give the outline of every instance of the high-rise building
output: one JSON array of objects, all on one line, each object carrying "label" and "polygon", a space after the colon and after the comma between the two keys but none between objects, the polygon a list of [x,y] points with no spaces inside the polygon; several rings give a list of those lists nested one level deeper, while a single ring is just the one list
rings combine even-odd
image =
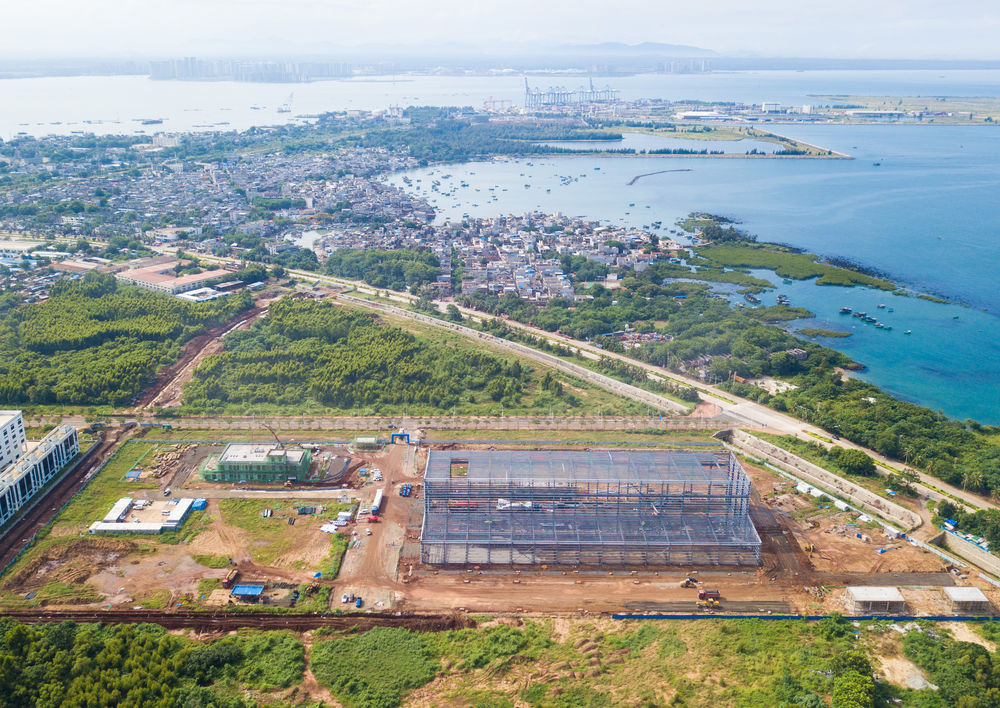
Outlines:
[{"label": "high-rise building", "polygon": [[22,413],[17,410],[0,410],[0,472],[21,457],[26,452],[26,439]]}]

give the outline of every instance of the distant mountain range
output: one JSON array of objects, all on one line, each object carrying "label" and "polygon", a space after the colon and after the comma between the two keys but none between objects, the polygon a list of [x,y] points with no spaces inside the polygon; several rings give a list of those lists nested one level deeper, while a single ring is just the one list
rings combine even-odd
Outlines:
[{"label": "distant mountain range", "polygon": [[616,55],[632,57],[644,56],[689,57],[702,57],[717,56],[718,52],[694,46],[649,42],[634,44],[628,44],[617,42],[606,42],[597,44],[564,45],[555,47],[551,50],[557,52],[590,53],[601,55]]}]

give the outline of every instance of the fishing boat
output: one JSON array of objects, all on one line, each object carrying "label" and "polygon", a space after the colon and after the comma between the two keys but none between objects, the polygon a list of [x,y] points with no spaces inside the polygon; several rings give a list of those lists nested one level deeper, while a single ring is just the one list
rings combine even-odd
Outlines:
[{"label": "fishing boat", "polygon": [[906,335],[910,335],[912,331],[913,330],[907,330],[903,333]]},{"label": "fishing boat", "polygon": [[852,308],[848,307],[841,307],[839,311],[840,314],[851,314],[852,310]]},{"label": "fishing boat", "polygon": [[751,294],[748,293],[744,295],[744,299],[748,302],[752,304],[760,304],[760,299]]},{"label": "fishing boat", "polygon": [[882,303],[879,303],[877,306],[878,309],[885,309],[886,307],[886,305]]}]

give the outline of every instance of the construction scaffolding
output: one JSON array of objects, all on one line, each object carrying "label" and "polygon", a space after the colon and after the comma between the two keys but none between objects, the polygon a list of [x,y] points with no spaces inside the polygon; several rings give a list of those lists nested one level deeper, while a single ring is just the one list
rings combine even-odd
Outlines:
[{"label": "construction scaffolding", "polygon": [[761,541],[749,518],[750,482],[735,456],[728,452],[656,451],[430,451],[424,485],[424,517],[421,540],[421,561],[437,565],[544,564],[598,566],[668,565],[760,565]]}]

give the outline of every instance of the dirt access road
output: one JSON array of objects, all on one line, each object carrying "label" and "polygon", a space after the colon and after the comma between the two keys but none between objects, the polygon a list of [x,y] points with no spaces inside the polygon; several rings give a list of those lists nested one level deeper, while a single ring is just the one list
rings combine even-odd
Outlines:
[{"label": "dirt access road", "polygon": [[175,408],[181,406],[182,385],[190,380],[194,370],[205,358],[222,350],[224,337],[239,329],[245,329],[266,313],[268,307],[274,299],[259,301],[253,309],[239,314],[236,318],[220,326],[213,328],[194,338],[184,345],[181,358],[175,363],[163,369],[158,373],[154,382],[142,395],[135,411],[145,411],[156,407],[165,408]]}]

